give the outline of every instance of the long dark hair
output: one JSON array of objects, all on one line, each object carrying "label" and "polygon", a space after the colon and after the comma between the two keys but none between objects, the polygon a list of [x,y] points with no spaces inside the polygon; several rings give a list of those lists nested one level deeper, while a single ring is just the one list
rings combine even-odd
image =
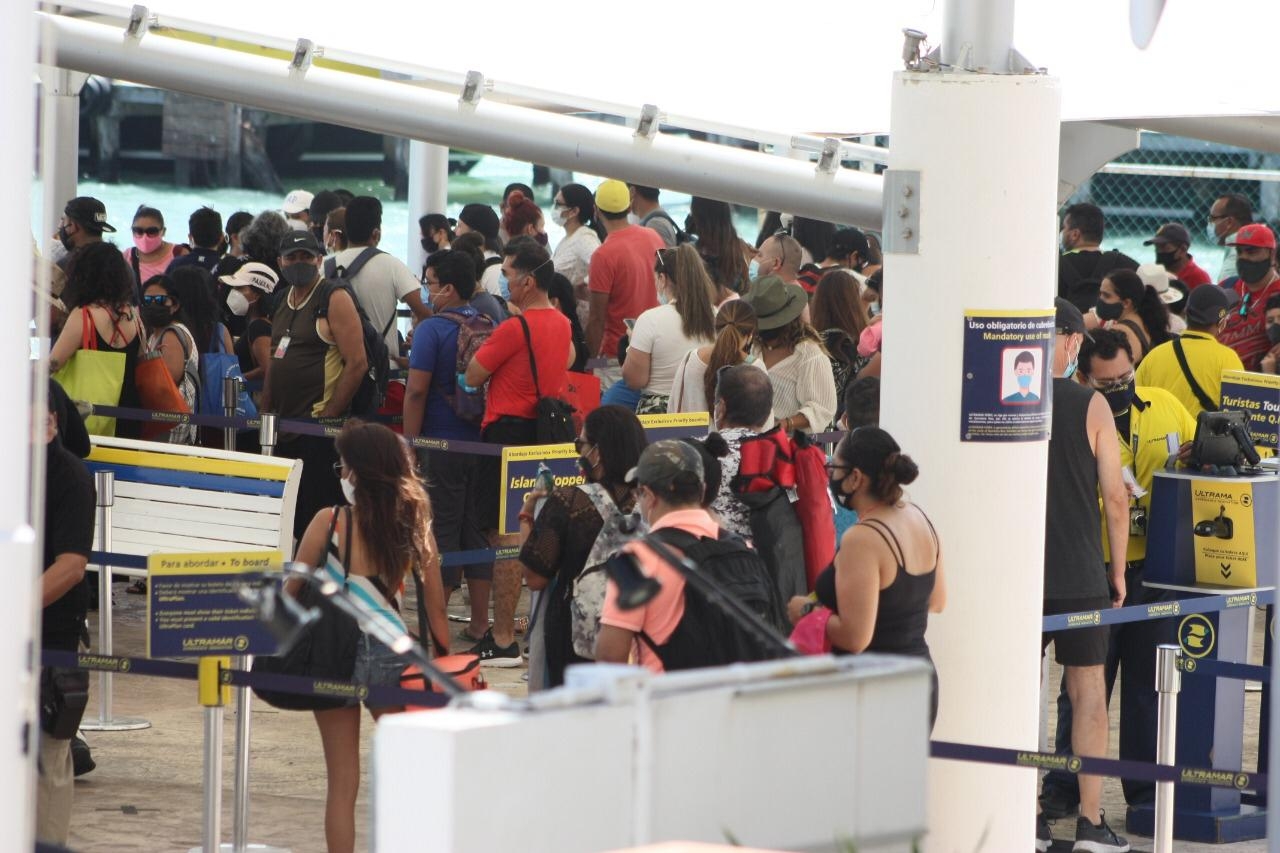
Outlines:
[{"label": "long dark hair", "polygon": [[421,482],[416,476],[414,463],[407,445],[385,425],[352,419],[346,422],[335,441],[339,455],[355,478],[355,523],[371,566],[388,591],[395,592],[410,570],[422,574],[421,568],[437,555],[431,531],[431,513],[429,501]]},{"label": "long dark hair", "polygon": [[80,247],[72,254],[67,273],[67,280],[62,299],[69,310],[97,303],[120,309],[131,305],[136,299],[135,280],[130,267],[117,247],[110,243],[94,242]]},{"label": "long dark hair", "polygon": [[206,353],[211,351],[215,333],[220,335],[218,307],[214,299],[216,285],[210,273],[199,265],[189,264],[173,270],[168,276],[172,281],[180,306],[180,314],[195,340],[198,353]]},{"label": "long dark hair", "polygon": [[1103,279],[1111,281],[1113,288],[1120,300],[1130,300],[1150,338],[1150,345],[1153,347],[1170,339],[1168,309],[1155,288],[1146,284],[1135,271],[1121,269],[1109,272]]},{"label": "long dark hair", "polygon": [[641,453],[648,443],[643,427],[633,410],[619,405],[603,405],[588,414],[583,424],[583,433],[586,440],[597,448],[602,471],[601,484],[615,492],[625,484],[626,475],[637,463]]},{"label": "long dark hair", "polygon": [[749,273],[742,242],[732,223],[731,208],[727,203],[694,196],[691,201],[689,219],[686,224],[697,237],[697,249],[705,262],[713,280],[718,286],[737,292],[744,292],[748,283]]},{"label": "long dark hair", "polygon": [[675,296],[674,306],[682,321],[682,330],[686,338],[693,340],[709,340],[714,337],[714,306],[716,291],[696,250],[691,245],[686,244],[673,249],[662,249],[657,251],[654,272],[664,274],[672,283]]},{"label": "long dark hair", "polygon": [[571,339],[575,349],[575,359],[570,369],[577,372],[582,370],[589,355],[585,337],[576,308],[577,302],[572,285],[567,277],[558,272],[553,274],[548,294],[563,315],[569,320],[571,328]]},{"label": "long dark hair", "polygon": [[909,484],[917,478],[919,471],[918,467],[911,457],[901,452],[901,448],[889,433],[877,427],[865,426],[849,432],[837,447],[837,457],[851,470],[856,469],[862,471],[870,480],[872,494],[881,502],[892,505],[901,500],[903,492],[902,486]]},{"label": "long dark hair", "polygon": [[704,395],[709,407],[713,405],[718,371],[723,367],[737,365],[745,360],[747,351],[758,334],[758,320],[755,312],[749,303],[740,299],[734,299],[721,306],[715,318],[715,338],[704,377]]},{"label": "long dark hair", "polygon": [[866,309],[861,297],[860,285],[849,271],[837,269],[823,275],[818,283],[810,307],[813,327],[821,332],[833,329],[841,329],[856,341],[867,325]]},{"label": "long dark hair", "polygon": [[602,223],[598,221],[593,193],[583,185],[576,183],[571,183],[560,187],[560,193],[568,207],[575,207],[579,209],[578,221],[595,232],[603,242],[607,234]]}]

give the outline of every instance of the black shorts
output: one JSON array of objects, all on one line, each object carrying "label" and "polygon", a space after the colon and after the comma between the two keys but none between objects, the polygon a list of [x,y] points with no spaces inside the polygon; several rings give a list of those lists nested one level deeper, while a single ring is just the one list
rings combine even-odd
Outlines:
[{"label": "black shorts", "polygon": [[[499,529],[499,514],[500,496],[503,485],[501,475],[501,456],[480,456],[478,479],[479,487],[476,503],[476,511],[481,531],[495,531]],[[482,440],[488,443],[504,445],[526,446],[538,444],[536,420],[510,417],[502,417],[486,426],[482,432]]]},{"label": "black shorts", "polygon": [[[432,528],[437,546],[442,554],[490,548],[479,524],[476,507],[481,489],[480,464],[485,457],[450,451],[436,451],[419,448],[417,454],[432,506]],[[464,574],[468,580],[492,580],[493,560],[487,560],[476,564],[441,566],[442,583],[446,589],[458,587]]]},{"label": "black shorts", "polygon": [[[1090,625],[1090,626],[1042,633],[1042,655],[1050,642],[1054,642],[1056,663],[1066,666],[1092,666],[1105,664],[1108,655],[1111,631],[1110,626]],[[1049,599],[1044,602],[1043,614],[1047,616],[1092,611],[1104,611],[1111,608],[1110,597],[1095,597],[1060,599]]]}]

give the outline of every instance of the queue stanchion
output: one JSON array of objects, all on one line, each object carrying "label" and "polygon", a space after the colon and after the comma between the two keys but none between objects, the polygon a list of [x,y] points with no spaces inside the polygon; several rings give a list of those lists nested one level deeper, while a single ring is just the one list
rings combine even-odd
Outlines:
[{"label": "queue stanchion", "polygon": [[201,847],[191,849],[191,853],[216,853],[220,850],[221,824],[222,765],[222,741],[224,706],[229,698],[229,686],[221,683],[222,670],[229,667],[230,659],[225,657],[201,657],[198,662],[198,699],[204,710],[203,803],[202,842]]},{"label": "queue stanchion", "polygon": [[[1157,647],[1155,688],[1158,695],[1157,764],[1171,766],[1175,764],[1176,756],[1177,721],[1177,706],[1181,672],[1179,668],[1181,651],[1178,645],[1163,644]],[[1154,824],[1153,840],[1155,853],[1173,853],[1173,831],[1175,783],[1171,781],[1157,781],[1155,785]]]},{"label": "queue stanchion", "polygon": [[260,418],[259,441],[264,456],[273,456],[277,445],[278,417],[275,413],[262,412]]},{"label": "queue stanchion", "polygon": [[[224,416],[230,418],[235,417],[237,413],[240,388],[240,381],[237,377],[225,376],[222,382],[222,404]],[[233,452],[236,448],[236,429],[231,427],[223,428],[224,449]]]},{"label": "queue stanchion", "polygon": [[[114,718],[112,704],[113,674],[105,670],[99,673],[99,714],[97,720],[88,719],[82,721],[80,728],[87,731],[121,731],[145,729],[151,725],[147,719],[132,717]],[[99,551],[110,554],[112,547],[111,521],[114,502],[114,471],[96,471],[95,478],[97,520]],[[113,616],[111,579],[112,575],[111,567],[101,562],[98,566],[99,600],[98,614],[99,622],[99,654],[109,656],[113,654]]]}]

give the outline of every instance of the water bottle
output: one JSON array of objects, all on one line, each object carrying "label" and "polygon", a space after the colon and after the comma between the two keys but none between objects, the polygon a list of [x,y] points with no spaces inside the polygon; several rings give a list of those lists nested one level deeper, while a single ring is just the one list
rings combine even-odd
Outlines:
[{"label": "water bottle", "polygon": [[[552,472],[545,462],[540,462],[535,477],[535,481],[539,490],[548,494],[555,488],[555,480]],[[536,501],[534,513],[536,517],[540,513],[542,508],[547,498],[543,497]]]}]

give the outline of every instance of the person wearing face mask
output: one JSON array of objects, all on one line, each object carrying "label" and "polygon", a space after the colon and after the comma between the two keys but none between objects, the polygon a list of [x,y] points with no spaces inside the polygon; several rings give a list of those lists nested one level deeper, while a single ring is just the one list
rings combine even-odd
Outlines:
[{"label": "person wearing face mask", "polygon": [[[1114,378],[1099,389],[1076,382],[1074,376],[1088,361],[1082,350],[1089,336],[1082,315],[1072,303],[1060,297],[1055,300],[1055,322],[1053,408],[1047,474],[1043,611],[1046,615],[1119,607],[1126,593],[1126,551],[1128,544],[1129,502],[1121,472],[1120,449],[1125,442],[1116,440],[1118,425],[1112,411],[1127,411],[1132,395],[1132,367],[1127,340],[1120,332],[1101,330],[1092,333],[1122,355],[1113,372],[1099,360],[1095,366]],[[1099,757],[1106,754],[1109,729],[1104,668],[1110,646],[1110,629],[1100,626],[1042,634],[1041,653],[1053,642],[1056,661],[1064,667],[1058,720],[1074,718],[1075,727],[1059,725],[1056,735],[1057,752]],[[1053,838],[1047,820],[1065,817],[1079,809],[1076,839],[1096,841],[1095,850],[1128,850],[1128,844],[1107,827],[1101,809],[1102,777],[1050,774],[1045,780],[1037,811],[1037,850],[1048,850]],[[1104,545],[1102,534],[1104,517],[1116,534]]]},{"label": "person wearing face mask", "polygon": [[271,333],[272,295],[279,280],[274,270],[264,264],[249,261],[231,275],[220,276],[219,280],[227,289],[226,304],[233,315],[248,319],[245,331],[235,342],[234,350],[239,359],[243,377],[247,381],[259,380],[265,375],[271,354]]},{"label": "person wearing face mask", "polygon": [[483,239],[484,264],[479,268],[479,280],[482,288],[493,295],[508,298],[502,292],[500,283],[503,243],[499,236],[500,222],[498,215],[490,206],[472,202],[463,207],[458,216],[455,234],[459,237],[476,231]]},{"label": "person wearing face mask", "polygon": [[544,229],[544,220],[541,211],[532,198],[517,188],[509,194],[504,203],[501,226],[507,240],[522,236],[530,237],[543,246],[547,245],[548,239]]},{"label": "person wearing face mask", "polygon": [[[281,418],[343,418],[368,368],[360,317],[350,293],[344,288],[321,287],[320,267],[322,251],[311,230],[290,232],[279,245],[278,258],[282,280],[290,286],[277,299],[272,328],[271,355],[262,392],[261,410],[274,412]],[[332,439],[321,436],[298,435],[282,431],[278,437],[277,455],[304,461],[295,516],[295,537],[301,538],[311,517],[322,508],[342,501],[341,489],[331,467],[337,458]]]},{"label": "person wearing face mask", "polygon": [[594,197],[584,185],[573,183],[561,187],[553,199],[552,221],[564,228],[565,236],[557,245],[553,254],[553,264],[557,272],[566,276],[574,288],[576,298],[581,305],[579,316],[585,319],[589,297],[587,281],[591,257],[601,244],[604,228],[597,219]]},{"label": "person wearing face mask", "polygon": [[[933,526],[922,509],[904,497],[903,488],[918,477],[918,467],[886,431],[867,425],[843,437],[830,464],[830,490],[836,503],[857,513],[859,521],[844,533],[833,565],[817,576],[814,597],[793,596],[786,607],[792,624],[819,606],[832,611],[825,630],[834,655],[880,652],[908,655],[932,663],[925,635],[929,613],[942,613],[947,597],[941,545]],[[931,722],[937,716],[938,684],[936,674],[932,676]]]},{"label": "person wearing face mask", "polygon": [[[1147,605],[1174,599],[1174,593],[1145,586],[1143,582],[1146,544],[1145,526],[1133,527],[1129,512],[1149,514],[1153,474],[1167,464],[1167,436],[1173,435],[1180,445],[1180,457],[1189,451],[1197,423],[1173,394],[1161,388],[1136,384],[1128,339],[1113,330],[1097,330],[1080,350],[1079,370],[1089,387],[1103,395],[1111,412],[1119,465],[1133,472],[1134,480],[1120,513],[1109,508],[1101,540],[1113,555],[1113,606]],[[1119,758],[1152,763],[1156,756],[1156,729],[1155,654],[1158,644],[1176,642],[1176,620],[1166,619],[1112,626],[1105,666],[1103,695],[1110,696],[1118,673],[1121,677],[1120,690]],[[1073,728],[1083,724],[1083,715],[1076,697],[1059,697],[1057,743],[1073,743]],[[1122,779],[1122,786],[1128,806],[1149,805],[1154,802],[1154,782]],[[1044,783],[1058,801],[1070,807],[1076,793],[1069,773],[1051,773]],[[1121,550],[1125,561],[1122,582],[1116,583],[1114,568],[1116,550]],[[1081,815],[1088,814],[1083,786],[1080,791]],[[1055,425],[1053,444],[1058,438],[1056,417],[1061,401],[1055,396]],[[1061,519],[1052,515],[1046,535]],[[1098,748],[1106,747],[1105,723]],[[1075,750],[1076,754],[1101,754]],[[1103,485],[1104,502],[1109,490]],[[1091,609],[1077,606],[1072,610]]]},{"label": "person wearing face mask", "polygon": [[[195,340],[185,321],[180,293],[169,275],[152,277],[144,284],[141,311],[141,317],[148,333],[145,351],[161,357],[190,412],[197,412],[197,387],[199,379],[199,354]],[[174,444],[194,444],[197,429],[192,424],[179,424],[167,432],[167,441]]]},{"label": "person wearing face mask", "polygon": [[[638,572],[657,581],[660,589],[645,605],[625,610],[619,603],[619,588],[613,576],[609,576],[595,649],[595,660],[604,663],[626,663],[632,659],[653,672],[717,665],[730,662],[716,657],[725,650],[687,642],[692,628],[681,624],[696,613],[712,616],[710,607],[686,608],[687,596],[701,594],[689,591],[682,573],[658,556],[649,543],[655,540],[676,553],[712,539],[732,554],[745,579],[747,570],[757,572],[753,580],[760,591],[771,595],[780,610],[766,566],[739,538],[724,533],[702,503],[705,490],[705,472],[702,452],[682,440],[661,440],[646,447],[625,479],[635,487],[636,505],[650,534],[623,547],[623,552],[633,558]],[[731,622],[724,626],[728,630],[739,630]]]},{"label": "person wearing face mask", "polygon": [[726,303],[717,310],[714,323],[715,335],[712,343],[687,352],[681,363],[676,367],[667,409],[668,413],[710,412],[715,395],[716,377],[721,369],[740,364],[749,364],[762,371],[763,367],[753,352],[758,332],[758,324],[755,312],[749,303],[739,298]]},{"label": "person wearing face mask", "polygon": [[1263,224],[1250,224],[1242,226],[1228,245],[1238,252],[1235,268],[1237,275],[1233,282],[1230,278],[1221,285],[1232,289],[1240,298],[1240,307],[1232,310],[1219,340],[1236,351],[1247,370],[1255,371],[1259,368],[1262,357],[1270,351],[1273,345],[1267,335],[1265,313],[1265,307],[1270,298],[1280,293],[1280,278],[1275,269],[1277,239],[1271,229]]},{"label": "person wearing face mask", "polygon": [[1122,332],[1129,340],[1135,363],[1140,363],[1151,348],[1170,339],[1170,321],[1167,305],[1155,287],[1146,283],[1137,272],[1129,270],[1114,270],[1102,280],[1093,314],[1108,328]]},{"label": "person wearing face mask", "polygon": [[1235,274],[1236,269],[1237,251],[1233,244],[1240,229],[1253,222],[1254,212],[1252,202],[1244,195],[1237,193],[1226,193],[1216,199],[1210,207],[1205,228],[1207,238],[1212,244],[1225,246],[1219,268],[1220,283]]},{"label": "person wearing face mask", "polygon": [[1105,230],[1105,222],[1102,210],[1093,204],[1079,203],[1068,207],[1063,216],[1060,237],[1061,254],[1058,271],[1058,296],[1068,299],[1082,312],[1088,312],[1098,300],[1100,282],[1115,269],[1136,270],[1138,262],[1116,250],[1102,251],[1101,246]]},{"label": "person wearing face mask", "polygon": [[1166,223],[1160,227],[1153,238],[1144,241],[1143,245],[1153,245],[1155,249],[1155,262],[1160,265],[1189,288],[1193,289],[1214,282],[1209,274],[1195,262],[1194,258],[1189,252],[1191,240],[1189,233],[1185,227],[1178,223]]},{"label": "person wearing face mask", "polygon": [[710,506],[723,527],[747,540],[753,537],[749,508],[730,487],[740,468],[742,443],[768,430],[771,426],[773,391],[767,373],[753,366],[739,364],[718,369],[712,410],[713,428],[725,442],[728,452],[720,458],[721,477],[718,492]]},{"label": "person wearing face mask", "polygon": [[136,211],[132,224],[133,246],[124,252],[125,260],[132,268],[139,285],[156,276],[164,274],[175,256],[175,246],[165,239],[165,227],[163,215],[158,209],[142,204]]},{"label": "person wearing face mask", "polygon": [[[470,336],[488,336],[496,325],[469,302],[477,289],[474,262],[461,251],[440,251],[429,256],[425,273],[426,287],[433,314],[417,326],[413,336],[404,404],[404,434],[411,437],[426,436],[476,442],[482,439],[479,425],[458,417],[451,402],[457,393],[458,336],[465,325]],[[480,517],[480,493],[495,484],[485,478],[480,456],[419,448],[417,454],[435,512],[433,530],[442,553],[489,548]],[[492,559],[477,563],[441,568],[447,601],[465,578],[470,599],[471,621],[461,634],[472,643],[481,641],[489,627],[489,605],[493,571]]]},{"label": "person wearing face mask", "polygon": [[636,408],[637,414],[666,413],[677,369],[692,350],[712,343],[714,336],[713,287],[695,248],[687,244],[674,249],[663,249],[656,252],[654,269],[661,305],[643,312],[633,327],[622,376],[626,385],[641,392]]},{"label": "person wearing face mask", "polygon": [[1265,308],[1266,331],[1272,347],[1260,361],[1260,371],[1273,374],[1280,373],[1280,294],[1268,299]]},{"label": "person wearing face mask", "polygon": [[347,237],[346,222],[346,208],[340,206],[329,212],[325,218],[321,233],[321,240],[327,256],[336,256],[349,248],[350,243]]},{"label": "person wearing face mask", "polygon": [[[592,255],[589,266],[589,298],[588,321],[585,331],[589,350],[593,357],[618,358],[618,341],[626,334],[625,319],[636,319],[645,311],[658,305],[653,269],[655,252],[665,246],[659,235],[651,229],[631,225],[628,219],[632,199],[626,184],[617,180],[606,180],[596,189],[595,202],[607,233],[606,239]],[[605,368],[597,371],[604,390],[621,379],[621,368]]]},{"label": "person wearing face mask", "polygon": [[440,213],[428,213],[419,218],[420,243],[424,253],[428,256],[438,251],[448,250],[454,237],[453,228],[456,224],[456,220],[451,219]]},{"label": "person wearing face mask", "polygon": [[[570,611],[574,582],[588,565],[588,560],[607,519],[614,524],[639,528],[634,485],[626,483],[626,475],[637,463],[647,443],[644,430],[635,414],[622,406],[605,405],[589,413],[574,444],[579,454],[578,464],[587,484],[559,487],[546,494],[536,490],[527,495],[521,515],[521,541],[520,560],[529,590],[545,591],[541,613],[533,629],[538,636],[530,636],[531,647],[541,647],[545,666],[545,678],[535,678],[535,657],[531,653],[529,691],[563,685],[566,665],[591,661],[574,651]],[[534,515],[538,501],[545,498],[541,511]]]},{"label": "person wearing face mask", "polygon": [[103,242],[103,232],[115,233],[116,229],[108,223],[106,208],[100,200],[92,197],[76,197],[67,202],[54,237],[62,251],[60,255],[54,254],[54,260],[65,273],[75,250],[88,244]]},{"label": "person wearing face mask", "polygon": [[[1239,298],[1234,291],[1211,286],[1194,289],[1188,298],[1186,317],[1188,326],[1182,335],[1154,348],[1136,369],[1135,378],[1138,386],[1154,386],[1171,392],[1184,406],[1194,420],[1202,410],[1217,411],[1221,397],[1221,378],[1224,370],[1244,370],[1241,360],[1235,351],[1219,342],[1218,338]],[[1280,327],[1276,328],[1278,342],[1280,342]]]},{"label": "person wearing face mask", "polygon": [[221,214],[212,208],[206,206],[198,209],[190,215],[188,223],[189,231],[188,238],[191,249],[188,253],[175,257],[168,266],[166,272],[171,273],[175,270],[188,265],[197,265],[211,273],[216,269],[223,255],[224,238]]},{"label": "person wearing face mask", "polygon": [[[799,242],[784,232],[769,237],[761,244],[749,266],[749,273],[752,280],[769,275],[776,275],[788,284],[795,284],[801,264],[803,251]],[[811,295],[813,291],[805,291]]]}]

